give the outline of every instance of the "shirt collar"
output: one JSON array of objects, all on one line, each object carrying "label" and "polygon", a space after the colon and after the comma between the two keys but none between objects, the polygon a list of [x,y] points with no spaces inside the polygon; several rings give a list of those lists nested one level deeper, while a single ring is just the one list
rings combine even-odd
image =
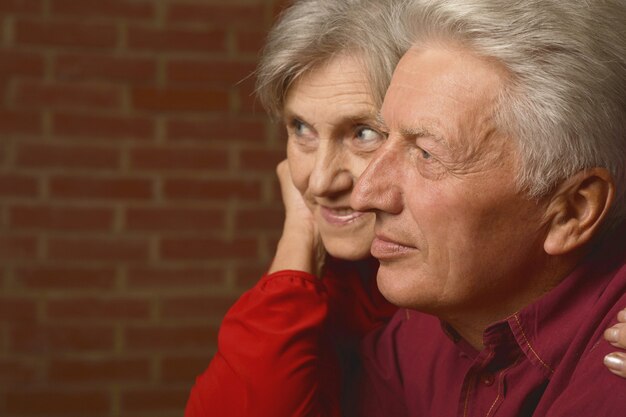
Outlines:
[{"label": "shirt collar", "polygon": [[511,316],[506,320],[521,350],[529,360],[549,378],[555,371],[579,328],[580,324],[587,316],[613,277],[617,266],[623,263],[626,256],[626,227],[621,227],[595,251],[586,257],[584,261],[558,285],[540,299]]},{"label": "shirt collar", "polygon": [[[536,301],[503,321],[495,323],[486,329],[483,335],[485,349],[481,352],[492,351],[491,357],[498,360],[499,364],[491,364],[500,368],[514,362],[522,354],[548,378],[554,373],[570,343],[579,328],[580,322],[584,319],[613,277],[616,267],[623,263],[626,258],[626,224],[621,227],[595,251],[591,254],[571,273],[553,289]],[[477,351],[459,335],[453,327],[441,320],[442,330],[462,353],[473,359],[477,358],[482,353]]]}]

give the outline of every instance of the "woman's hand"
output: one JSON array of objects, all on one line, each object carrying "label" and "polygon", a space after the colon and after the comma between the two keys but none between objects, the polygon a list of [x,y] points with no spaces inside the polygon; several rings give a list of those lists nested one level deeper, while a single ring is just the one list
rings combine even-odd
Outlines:
[{"label": "woman's hand", "polygon": [[287,269],[304,271],[319,276],[325,259],[325,250],[313,215],[307,206],[301,194],[293,184],[287,160],[283,160],[276,169],[281,188],[282,197],[286,212],[283,230],[274,259],[268,273]]},{"label": "woman's hand", "polygon": [[[622,349],[626,349],[626,308],[618,313],[618,323],[608,329],[604,333],[604,338],[614,346]],[[604,362],[608,369],[615,374],[620,376],[626,378],[626,352],[613,352],[605,357]]]},{"label": "woman's hand", "polygon": [[287,159],[278,164],[276,170],[280,185],[283,202],[286,212],[284,232],[292,233],[295,232],[302,238],[314,239],[318,234],[317,226],[312,213],[306,204],[302,195],[295,186],[292,180]]}]

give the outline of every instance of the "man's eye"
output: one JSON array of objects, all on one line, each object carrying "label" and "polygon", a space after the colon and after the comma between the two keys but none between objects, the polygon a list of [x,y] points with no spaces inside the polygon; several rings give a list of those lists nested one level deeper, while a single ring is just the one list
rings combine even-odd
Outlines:
[{"label": "man's eye", "polygon": [[432,155],[427,151],[421,148],[419,148],[419,151],[421,155],[422,159],[426,160],[430,160],[432,157]]}]

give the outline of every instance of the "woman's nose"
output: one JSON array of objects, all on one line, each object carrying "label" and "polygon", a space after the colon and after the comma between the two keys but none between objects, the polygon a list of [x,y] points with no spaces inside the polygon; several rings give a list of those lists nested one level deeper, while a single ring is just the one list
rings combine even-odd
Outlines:
[{"label": "woman's nose", "polygon": [[340,146],[330,143],[321,145],[317,152],[315,164],[309,180],[309,188],[313,195],[321,197],[327,197],[339,194],[351,190],[354,182],[353,176],[349,168],[347,158]]}]

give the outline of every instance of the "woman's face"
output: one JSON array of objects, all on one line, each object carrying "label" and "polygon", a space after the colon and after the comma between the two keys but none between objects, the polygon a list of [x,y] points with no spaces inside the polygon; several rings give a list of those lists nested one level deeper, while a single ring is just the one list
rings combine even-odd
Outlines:
[{"label": "woman's face", "polygon": [[284,118],[288,134],[288,161],[293,181],[316,219],[325,248],[334,257],[351,260],[361,259],[369,256],[375,218],[374,214],[355,211],[349,205],[350,197],[356,180],[364,170],[374,152],[386,138],[375,128],[377,109],[370,94],[366,76],[359,61],[351,56],[341,55],[301,77],[290,90],[285,101]]}]

